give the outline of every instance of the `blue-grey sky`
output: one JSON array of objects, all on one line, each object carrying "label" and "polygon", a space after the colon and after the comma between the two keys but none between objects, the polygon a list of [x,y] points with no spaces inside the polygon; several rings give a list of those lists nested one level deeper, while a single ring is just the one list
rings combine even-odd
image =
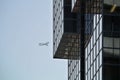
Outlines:
[{"label": "blue-grey sky", "polygon": [[[67,80],[67,62],[64,60],[55,60],[53,59],[52,46],[52,0],[0,0],[0,80]],[[50,42],[49,46],[41,46],[41,47],[37,44],[40,42],[46,42],[48,41]]]}]

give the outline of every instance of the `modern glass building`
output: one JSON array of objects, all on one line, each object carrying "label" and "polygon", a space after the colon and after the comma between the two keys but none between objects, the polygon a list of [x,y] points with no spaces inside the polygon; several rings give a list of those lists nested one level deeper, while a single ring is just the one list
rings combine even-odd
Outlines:
[{"label": "modern glass building", "polygon": [[[53,43],[54,47],[53,46],[54,52],[54,58],[68,59],[68,80],[120,80],[120,2],[119,0],[53,0],[54,7],[52,8],[56,8],[58,9],[53,9],[53,18],[53,27],[53,34],[54,39]],[[59,16],[61,16],[57,10],[61,9],[63,14],[62,15],[62,20],[54,19],[55,17],[56,19],[55,12]],[[59,7],[55,1],[58,2],[62,1],[61,2],[61,4],[63,4],[62,8],[59,8]],[[59,25],[56,24],[56,20],[57,20],[59,24],[61,21],[62,27],[63,28],[59,28]],[[62,34],[59,34],[59,29],[62,30]],[[60,42],[56,42],[57,39]]]},{"label": "modern glass building", "polygon": [[[73,53],[74,52],[78,53],[76,52],[78,52],[80,48],[78,48],[77,51],[75,47],[80,47],[79,44],[79,38],[80,40],[79,32],[79,28],[77,20],[77,15],[78,17],[77,13],[71,13],[71,1],[67,0],[53,0],[53,54],[54,58],[57,58],[68,59],[69,56],[71,56],[73,57]],[[78,55],[76,54],[74,54],[74,55]],[[75,59],[76,57],[74,56],[74,57]],[[69,53],[69,55],[67,54]]]}]

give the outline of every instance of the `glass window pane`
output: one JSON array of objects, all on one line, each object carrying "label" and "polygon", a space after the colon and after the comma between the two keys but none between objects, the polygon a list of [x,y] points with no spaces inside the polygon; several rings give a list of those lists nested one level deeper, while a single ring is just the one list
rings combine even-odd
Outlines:
[{"label": "glass window pane", "polygon": [[93,77],[93,64],[91,67],[91,80]]},{"label": "glass window pane", "polygon": [[95,68],[96,70],[95,65],[95,61],[94,64],[94,76],[96,71]]},{"label": "glass window pane", "polygon": [[94,28],[95,30],[96,22],[96,15],[94,15],[94,26],[93,24]]},{"label": "glass window pane", "polygon": [[95,30],[93,33],[93,37],[94,39],[93,43],[94,45],[96,40],[95,37]]},{"label": "glass window pane", "polygon": [[93,62],[93,49],[91,52],[91,65]]},{"label": "glass window pane", "polygon": [[116,56],[120,56],[120,51],[119,53],[120,50],[118,49],[114,49],[114,55]]},{"label": "glass window pane", "polygon": [[94,46],[94,60],[96,57],[96,51]]},{"label": "glass window pane", "polygon": [[104,48],[104,56],[113,56],[114,54],[113,53],[113,49]]},{"label": "glass window pane", "polygon": [[99,55],[100,57],[100,65],[102,65],[102,51],[101,50]]},{"label": "glass window pane", "polygon": [[102,31],[102,17],[100,20],[100,34]]},{"label": "glass window pane", "polygon": [[100,50],[102,47],[102,34],[100,37]]},{"label": "glass window pane", "polygon": [[100,74],[99,77],[100,75],[100,80],[102,80],[102,66],[100,69]]},{"label": "glass window pane", "polygon": [[120,38],[114,38],[114,48],[120,48],[120,44],[119,40]]},{"label": "glass window pane", "polygon": [[87,59],[87,47],[85,50],[85,59]]},{"label": "glass window pane", "polygon": [[90,67],[90,56],[88,56],[88,70]]},{"label": "glass window pane", "polygon": [[97,71],[99,67],[99,64],[98,59],[99,59],[97,55]]},{"label": "glass window pane", "polygon": [[91,50],[93,47],[93,35],[91,38]]},{"label": "glass window pane", "polygon": [[109,37],[104,37],[104,47],[113,47],[113,38]]}]

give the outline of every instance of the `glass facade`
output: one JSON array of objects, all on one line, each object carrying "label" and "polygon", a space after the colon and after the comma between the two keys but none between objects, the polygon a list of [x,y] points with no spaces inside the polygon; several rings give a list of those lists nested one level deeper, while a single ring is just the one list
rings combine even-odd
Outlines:
[{"label": "glass facade", "polygon": [[103,4],[102,0],[87,0],[85,3],[85,15],[84,13],[85,17],[85,80],[104,80],[102,79],[103,77],[102,72],[103,70],[102,63],[103,65],[102,61],[102,57],[103,53],[102,48],[102,42],[103,36],[102,31],[103,23],[102,25],[103,21],[102,11],[103,13],[102,6],[103,5],[102,2]]},{"label": "glass facade", "polygon": [[103,27],[104,25],[103,30],[103,65],[104,63],[103,68],[103,73],[104,77],[103,80],[109,80],[107,79],[112,80],[120,80],[120,75],[119,77],[120,73],[120,21],[119,23],[120,19],[120,13],[119,15],[117,14],[116,16],[116,13],[114,13],[110,15],[108,14],[109,15],[105,14],[104,17],[104,22]]},{"label": "glass facade", "polygon": [[[79,41],[80,43],[79,38],[80,40],[79,30],[77,18],[78,14],[76,13],[71,13],[71,3],[72,5],[71,1],[67,0],[53,0],[53,54],[54,58],[67,59],[70,57],[68,56],[75,56],[72,58],[76,58],[77,56],[75,55],[78,55],[76,51],[76,47],[79,47],[79,50],[77,49],[79,51],[80,50]],[[72,54],[75,53],[74,55]]]},{"label": "glass facade", "polygon": [[80,67],[80,59],[76,60],[70,59],[68,61],[68,80],[81,80],[80,73],[81,75],[80,70],[81,70]]},{"label": "glass facade", "polygon": [[[92,21],[93,25],[92,24],[90,28],[87,28],[91,25],[87,26],[86,24],[86,28],[90,29],[89,32],[90,32],[92,25],[93,27],[92,33],[89,33],[89,35],[91,35],[91,36],[88,41],[88,38],[87,37],[88,42],[85,49],[85,77],[86,79],[84,80],[102,80],[102,35],[103,37],[102,32],[102,18],[101,14],[95,14],[91,16],[93,21],[90,20],[91,23]],[[89,20],[85,21],[88,23],[89,23]],[[88,35],[88,33],[86,34]],[[88,15],[87,16],[88,18]]]},{"label": "glass facade", "polygon": [[64,19],[63,15],[64,17],[63,4],[63,0],[58,0],[60,1],[56,0],[53,0],[53,52],[54,54],[57,50],[58,46],[60,42],[60,40],[62,37],[64,30],[64,25],[63,27],[64,24],[63,19]]},{"label": "glass facade", "polygon": [[[64,5],[63,16],[65,16],[61,19],[63,20],[62,23],[64,23],[62,29],[63,29],[62,36],[60,36],[60,38],[55,37],[58,39],[60,39],[60,43],[62,41],[65,43],[60,45],[64,45],[65,47],[62,46],[64,50],[65,48],[65,54],[67,54],[68,64],[68,80],[120,80],[120,1],[118,0],[82,0],[80,4],[79,0],[74,0],[68,1],[70,0],[65,0],[62,2],[66,1],[65,3],[67,3],[65,8],[65,4]],[[59,50],[59,45],[58,48],[57,48],[54,46],[56,49],[57,50],[60,52],[62,49]],[[70,5],[68,9],[68,3],[72,5],[71,6]],[[64,35],[67,31],[67,35],[65,37]],[[76,6],[77,3],[80,7]],[[82,3],[84,3],[83,5],[79,5]],[[71,13],[75,11],[77,13]],[[57,29],[53,29],[57,32]],[[84,36],[81,36],[81,34],[84,34]],[[71,12],[71,7],[73,11]],[[55,33],[54,36],[56,36]],[[84,76],[85,78],[85,79],[83,78]],[[83,33],[82,31],[83,28]],[[80,44],[82,43],[83,45]],[[84,53],[85,55],[82,54]],[[80,66],[83,65],[85,66]]]},{"label": "glass facade", "polygon": [[[78,47],[80,45],[79,41],[76,43],[74,43],[74,45],[77,44],[78,46],[74,46],[73,48],[75,49],[74,52],[70,52],[71,54],[68,59],[68,80],[81,80],[80,74],[81,72],[81,67],[80,69],[81,65],[80,54],[80,47]],[[78,56],[76,58],[72,58],[75,56]],[[81,40],[79,39],[81,38],[77,39],[78,40]],[[72,48],[71,47],[71,49],[72,49]]]}]

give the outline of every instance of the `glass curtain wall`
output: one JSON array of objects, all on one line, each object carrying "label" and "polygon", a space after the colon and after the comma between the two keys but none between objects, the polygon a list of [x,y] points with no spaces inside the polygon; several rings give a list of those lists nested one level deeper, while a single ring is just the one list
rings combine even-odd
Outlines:
[{"label": "glass curtain wall", "polygon": [[63,8],[64,4],[63,6],[63,0],[53,0],[53,49],[54,53],[53,51],[54,55],[57,49],[61,39],[64,31],[64,28],[63,23],[64,25],[63,21],[64,11],[63,13]]},{"label": "glass curtain wall", "polygon": [[80,75],[81,74],[80,71],[80,60],[78,59],[79,60],[75,60],[69,59],[68,62],[68,80],[81,80]]},{"label": "glass curtain wall", "polygon": [[[71,54],[69,55],[68,56],[68,80],[81,80],[81,75],[80,77],[81,72],[80,74],[81,66],[80,53],[80,48],[81,50],[80,45],[80,36],[79,34],[75,39],[74,37],[74,42],[71,44],[73,44],[69,50],[70,50],[68,54]],[[80,33],[80,28],[79,27],[80,23],[79,19],[80,15],[78,14],[77,13],[77,17],[76,21],[77,21],[76,25],[72,26],[75,27],[77,26],[77,30],[78,34]]]},{"label": "glass curtain wall", "polygon": [[111,3],[104,5],[104,15],[103,13],[104,18],[102,19],[104,19],[103,24],[103,64],[104,62],[103,69],[103,80],[120,80],[120,1],[118,0],[111,0]]},{"label": "glass curtain wall", "polygon": [[102,11],[102,0],[86,0],[86,7],[85,22],[85,33],[86,39],[85,43],[86,41],[85,48],[85,80],[102,80],[102,36],[103,38],[102,31],[102,24],[103,20]]}]

